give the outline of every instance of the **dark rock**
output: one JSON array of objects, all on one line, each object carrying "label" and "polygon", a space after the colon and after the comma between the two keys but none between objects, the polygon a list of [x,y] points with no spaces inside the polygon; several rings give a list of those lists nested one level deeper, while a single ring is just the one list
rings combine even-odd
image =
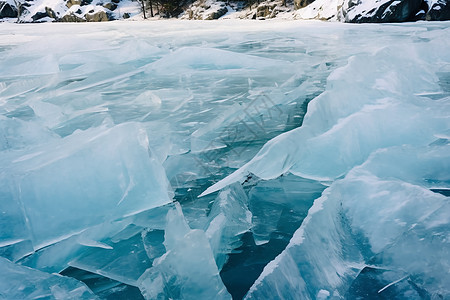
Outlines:
[{"label": "dark rock", "polygon": [[81,4],[81,0],[68,0],[66,4],[67,7],[69,8],[74,5],[79,5]]},{"label": "dark rock", "polygon": [[221,7],[216,11],[208,15],[205,19],[206,20],[213,20],[218,19],[224,15],[228,12],[228,9],[225,7]]},{"label": "dark rock", "polygon": [[420,9],[423,0],[391,0],[377,7],[375,7],[368,11],[361,10],[361,1],[357,2],[350,0],[348,5],[348,9],[344,13],[346,22],[353,23],[373,23],[396,22],[401,22],[413,20],[416,14]]},{"label": "dark rock", "polygon": [[80,6],[85,6],[91,4],[93,0],[82,0]]},{"label": "dark rock", "polygon": [[295,9],[299,9],[305,7],[315,1],[316,0],[294,0],[294,5]]},{"label": "dark rock", "polygon": [[450,20],[450,2],[445,0],[441,0],[439,1],[434,3],[431,8],[430,8],[426,14],[426,20],[431,21],[443,21]]},{"label": "dark rock", "polygon": [[58,20],[58,21],[63,22],[86,22],[86,20],[73,14],[67,14]]},{"label": "dark rock", "polygon": [[50,8],[49,7],[45,7],[45,11],[49,17],[54,19],[57,20],[58,18],[55,12]]},{"label": "dark rock", "polygon": [[264,18],[267,17],[271,15],[273,11],[276,6],[276,4],[271,4],[273,5],[262,5],[258,6],[256,14],[256,17],[260,19],[260,18]]},{"label": "dark rock", "polygon": [[420,10],[420,11],[416,13],[416,14],[412,19],[412,21],[416,21],[425,20],[426,18],[426,14],[425,10]]},{"label": "dark rock", "polygon": [[113,20],[112,16],[103,11],[98,11],[97,13],[91,14],[86,14],[85,17],[87,22],[101,22]]},{"label": "dark rock", "polygon": [[74,13],[81,15],[82,13],[81,9],[79,9]]},{"label": "dark rock", "polygon": [[112,2],[117,4],[120,3],[120,0],[111,0]]},{"label": "dark rock", "polygon": [[14,6],[12,6],[8,3],[4,2],[0,2],[0,18],[14,18],[18,16],[18,11],[16,7]]},{"label": "dark rock", "polygon": [[412,19],[412,21],[426,20],[426,13],[429,9],[428,5],[426,1],[422,1],[421,5],[418,11]]},{"label": "dark rock", "polygon": [[35,22],[42,22],[42,19],[48,17],[49,17],[56,20],[57,18],[56,14],[55,13],[51,8],[47,7],[45,7],[45,11],[43,12],[38,12],[31,17],[34,23]]},{"label": "dark rock", "polygon": [[117,8],[117,4],[110,2],[103,5],[103,7],[104,7],[112,11],[113,11]]},{"label": "dark rock", "polygon": [[94,10],[93,9],[88,12],[89,13],[91,14],[94,13]]},{"label": "dark rock", "polygon": [[45,12],[38,12],[32,16],[33,23],[34,22],[36,22],[43,18],[48,17],[48,14]]},{"label": "dark rock", "polygon": [[128,13],[124,13],[123,15],[123,19],[127,19],[130,18],[130,14]]}]

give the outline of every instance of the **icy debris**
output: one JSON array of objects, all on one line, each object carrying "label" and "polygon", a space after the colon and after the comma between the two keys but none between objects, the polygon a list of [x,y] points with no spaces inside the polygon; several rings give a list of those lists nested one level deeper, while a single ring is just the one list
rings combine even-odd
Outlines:
[{"label": "icy debris", "polygon": [[242,244],[241,235],[251,229],[252,225],[252,215],[248,208],[248,199],[241,185],[237,183],[221,191],[214,202],[209,215],[208,225],[205,229],[205,233],[209,240],[215,259],[219,271],[223,266],[227,259],[227,255]]},{"label": "icy debris", "polygon": [[[70,265],[77,265],[81,269],[113,279],[119,279],[136,286],[136,280],[151,264],[154,258],[159,256],[151,256],[144,242],[153,236],[146,231],[155,231],[164,230],[166,223],[166,213],[173,208],[173,203],[168,204],[111,222],[107,222],[91,227],[76,235],[43,248],[33,253],[29,249],[26,257],[20,257],[20,263],[24,265],[48,272],[60,272]],[[127,268],[127,272],[122,272],[120,267],[125,262],[140,264],[140,260],[144,261],[143,265],[132,269]],[[99,268],[94,271],[88,262],[93,257],[98,257],[97,261],[91,262]]]},{"label": "icy debris", "polygon": [[56,274],[50,274],[26,267],[15,264],[0,256],[0,285],[0,297],[4,299],[62,299],[98,299],[85,284],[74,279]]},{"label": "icy debris", "polygon": [[176,206],[175,210],[170,210],[167,215],[167,226],[165,230],[165,236],[164,245],[167,251],[165,254],[153,261],[153,266],[146,271],[140,278],[138,283],[143,295],[147,299],[165,299],[169,298],[198,299],[231,299],[231,298],[221,280],[208,239],[203,231],[196,229],[191,231],[183,216],[180,206]]}]

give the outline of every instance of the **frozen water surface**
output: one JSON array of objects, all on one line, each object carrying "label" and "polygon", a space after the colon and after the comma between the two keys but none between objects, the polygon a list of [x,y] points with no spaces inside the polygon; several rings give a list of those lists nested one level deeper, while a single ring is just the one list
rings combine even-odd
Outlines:
[{"label": "frozen water surface", "polygon": [[0,297],[8,299],[28,297],[126,299],[363,299],[445,299],[450,297],[449,193],[450,187],[450,22],[383,25],[360,25],[297,21],[230,21],[215,22],[177,21],[139,22],[113,22],[97,24],[2,24],[0,30],[0,252]]}]

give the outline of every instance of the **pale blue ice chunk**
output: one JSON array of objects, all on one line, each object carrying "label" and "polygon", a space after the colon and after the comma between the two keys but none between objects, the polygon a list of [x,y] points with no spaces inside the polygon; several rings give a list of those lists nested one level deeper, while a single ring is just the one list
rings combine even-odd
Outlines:
[{"label": "pale blue ice chunk", "polygon": [[165,254],[153,261],[153,267],[149,268],[141,277],[138,282],[140,290],[146,299],[163,299],[172,298],[195,299],[231,299],[231,298],[221,280],[208,239],[203,231],[198,229],[191,230],[185,220],[181,211],[181,207],[177,206],[174,210],[170,210],[167,215],[167,226],[165,230],[165,236],[164,245],[167,251]]},{"label": "pale blue ice chunk", "polygon": [[[59,139],[57,135],[53,133],[40,123],[35,121],[29,120],[28,116],[21,115],[21,112],[17,110],[9,113],[10,118],[6,118],[0,115],[0,151],[7,150],[29,148],[33,146],[39,145],[45,142],[53,141]],[[30,107],[26,106],[32,115],[34,118],[34,112]]]},{"label": "pale blue ice chunk", "polygon": [[[249,190],[249,205],[252,216],[252,232],[256,245],[267,243],[276,232],[292,232],[296,230],[306,216],[308,210],[311,206],[314,200],[320,196],[325,187],[318,182],[291,175],[287,175],[268,181],[259,181]],[[293,228],[288,231],[287,228]]]},{"label": "pale blue ice chunk", "polygon": [[0,226],[2,229],[0,233],[0,247],[1,247],[17,243],[24,240],[31,240],[31,236],[29,230],[28,223],[23,214],[23,208],[18,198],[19,195],[11,188],[15,183],[13,179],[9,178],[3,178],[5,179],[0,181],[0,209],[2,213],[2,218],[0,218]]},{"label": "pale blue ice chunk", "polygon": [[142,240],[143,244],[147,255],[150,260],[152,265],[154,260],[155,259],[162,256],[166,253],[166,249],[163,243],[164,241],[164,230],[158,229],[150,229],[148,228],[141,232]]},{"label": "pale blue ice chunk", "polygon": [[[37,249],[68,237],[100,223],[135,214],[170,202],[168,184],[163,168],[149,148],[146,131],[139,124],[129,123],[109,128],[100,127],[74,133],[61,141],[47,144],[34,149],[30,152],[5,153],[0,159],[6,166],[0,173],[3,182],[8,178],[15,179],[9,189],[23,208],[24,217],[29,224],[34,248]],[[7,198],[2,201],[12,201]]]},{"label": "pale blue ice chunk", "polygon": [[95,243],[96,247],[90,247],[82,252],[76,259],[69,262],[70,266],[89,271],[132,286],[137,286],[137,281],[147,268],[151,267],[151,262],[146,252],[140,231],[132,237],[115,243],[107,240],[103,243]]},{"label": "pale blue ice chunk", "polygon": [[85,284],[74,279],[56,274],[51,274],[15,264],[0,256],[0,276],[3,280],[0,280],[0,298],[7,299],[68,299],[98,299]]},{"label": "pale blue ice chunk", "polygon": [[[90,253],[94,255],[106,249],[110,250],[111,255],[106,255],[94,263],[105,266],[109,265],[114,266],[114,255],[119,254],[124,256],[123,260],[131,259],[131,261],[141,254],[139,252],[135,257],[133,252],[128,251],[116,253],[114,249],[114,244],[119,244],[131,239],[137,235],[142,235],[142,240],[147,240],[145,231],[148,229],[155,230],[163,230],[166,226],[166,218],[167,212],[175,207],[173,203],[169,204],[144,211],[139,213],[116,221],[103,223],[89,228],[80,233],[58,242],[38,250],[30,255],[20,260],[21,264],[47,272],[60,272],[68,267],[72,261],[76,261],[78,257],[83,257],[83,253]],[[120,273],[115,272],[107,273],[105,272],[101,274],[113,278],[124,275]],[[125,277],[124,281],[129,282],[135,285],[136,275]],[[136,247],[142,250],[142,246],[137,242],[130,245]],[[129,274],[135,274],[138,270],[129,270]],[[155,256],[149,256],[152,262]],[[85,263],[82,258],[79,263]],[[116,261],[121,264],[121,258]],[[145,252],[148,252],[144,243]],[[86,268],[92,269],[86,264]],[[32,251],[28,250],[27,255]]]},{"label": "pale blue ice chunk", "polygon": [[237,183],[220,192],[215,200],[210,212],[207,226],[205,229],[205,233],[209,240],[215,259],[218,268],[220,271],[227,260],[227,255],[237,248],[242,245],[241,235],[252,228],[252,215],[248,208],[248,199],[244,190],[240,184]]},{"label": "pale blue ice chunk", "polygon": [[[54,243],[46,247],[42,248],[23,258],[19,262],[24,265],[50,273],[62,271],[68,267],[70,262],[78,257],[85,251],[89,252],[91,248],[111,248],[108,244],[110,241],[119,242],[128,239],[138,233],[133,230],[130,231],[131,224],[134,216],[132,216],[123,220],[111,222],[106,222],[86,229],[81,233],[70,236],[70,237]],[[142,226],[138,229],[142,230]]]},{"label": "pale blue ice chunk", "polygon": [[[387,163],[388,154],[392,154],[389,164],[394,164],[402,148],[393,148],[372,156],[369,162],[353,169],[346,177],[333,183],[314,204],[301,226],[294,235],[287,248],[275,260],[268,264],[247,295],[249,299],[263,297],[276,289],[279,297],[312,299],[316,298],[321,290],[328,292],[331,296],[341,298],[345,295],[360,271],[367,266],[404,273],[409,279],[410,285],[417,285],[428,294],[446,298],[450,293],[446,285],[450,278],[446,270],[450,263],[448,259],[450,246],[448,238],[450,207],[446,197],[432,192],[424,186],[414,185],[396,178],[396,172],[380,166]],[[433,165],[439,158],[448,163],[449,157],[448,145],[434,147],[428,146],[413,150],[405,145],[404,152],[407,157],[421,157],[416,170],[403,178],[419,184],[424,177],[434,181],[447,176],[450,170],[447,163]],[[377,176],[370,173],[374,166]],[[429,163],[435,168],[423,168]],[[308,282],[306,286],[298,285],[303,281]],[[397,172],[400,178],[404,175]]]},{"label": "pale blue ice chunk", "polygon": [[[381,176],[385,178],[393,178],[417,185],[423,186],[432,189],[450,189],[450,173],[447,171],[450,170],[450,145],[447,139],[439,139],[437,143],[433,143],[429,146],[422,148],[422,151],[418,151],[417,148],[409,146],[396,147],[378,150],[371,155],[363,165],[364,169],[369,171],[376,176]],[[416,173],[423,174],[423,177],[418,177]]]}]

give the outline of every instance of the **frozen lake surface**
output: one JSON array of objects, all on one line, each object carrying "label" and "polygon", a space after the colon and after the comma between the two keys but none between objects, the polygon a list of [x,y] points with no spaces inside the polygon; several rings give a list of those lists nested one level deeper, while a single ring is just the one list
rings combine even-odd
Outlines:
[{"label": "frozen lake surface", "polygon": [[0,257],[0,298],[22,298],[181,299],[348,299],[378,297],[385,299],[445,299],[450,297],[450,205],[450,22],[425,22],[394,24],[349,24],[300,21],[173,21],[119,22],[80,24],[0,24]]}]

